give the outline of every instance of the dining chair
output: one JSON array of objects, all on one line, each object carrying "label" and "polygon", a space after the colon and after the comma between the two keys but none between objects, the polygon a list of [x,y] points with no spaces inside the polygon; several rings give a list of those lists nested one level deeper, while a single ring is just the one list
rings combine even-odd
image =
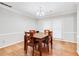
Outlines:
[{"label": "dining chair", "polygon": [[37,42],[34,42],[32,37],[33,35],[33,34],[29,32],[25,32],[24,39],[24,49],[27,55],[28,46],[32,47],[33,49],[32,55],[34,55],[35,46],[37,45]]},{"label": "dining chair", "polygon": [[44,46],[44,48],[46,43],[47,47],[49,52],[49,45],[51,41],[51,50],[52,48],[52,31],[48,30],[44,30],[44,33],[48,35],[48,37],[46,37],[44,41],[43,40]]},{"label": "dining chair", "polygon": [[49,37],[48,33],[49,35],[49,30],[44,30],[44,33],[48,35],[43,42],[44,44],[44,48],[45,46],[46,44],[49,52]]},{"label": "dining chair", "polygon": [[53,31],[50,31],[49,34],[49,39],[51,43],[51,48],[52,50],[53,42]]},{"label": "dining chair", "polygon": [[47,29],[43,31],[45,32],[43,33],[45,33],[49,34],[47,33],[51,31]]},{"label": "dining chair", "polygon": [[37,32],[34,30],[30,30],[28,31],[34,34]]}]

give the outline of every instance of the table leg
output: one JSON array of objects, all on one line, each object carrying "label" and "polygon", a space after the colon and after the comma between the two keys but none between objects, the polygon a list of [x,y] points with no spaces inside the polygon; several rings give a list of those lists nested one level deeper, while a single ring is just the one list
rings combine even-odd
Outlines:
[{"label": "table leg", "polygon": [[51,38],[51,50],[52,48],[52,36]]},{"label": "table leg", "polygon": [[40,39],[39,44],[39,48],[40,56],[42,56],[42,43]]},{"label": "table leg", "polygon": [[26,39],[24,35],[24,50],[26,50]]}]

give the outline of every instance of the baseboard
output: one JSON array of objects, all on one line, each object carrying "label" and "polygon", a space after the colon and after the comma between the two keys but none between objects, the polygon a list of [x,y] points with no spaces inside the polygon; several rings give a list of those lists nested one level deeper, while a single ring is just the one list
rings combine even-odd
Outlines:
[{"label": "baseboard", "polygon": [[60,40],[62,41],[74,43],[78,43],[77,42],[73,41],[64,40]]},{"label": "baseboard", "polygon": [[[5,45],[1,47],[0,48],[4,48],[15,44],[22,42],[24,40],[20,40],[20,41],[15,42]],[[70,42],[73,43],[77,43],[75,42],[64,40],[59,40],[62,38],[54,38],[55,41],[56,39],[60,41]],[[77,51],[78,53],[79,55],[79,51]]]},{"label": "baseboard", "polygon": [[67,42],[76,43],[78,42],[73,41],[63,40],[65,39],[59,38],[54,38],[54,40],[64,41]]},{"label": "baseboard", "polygon": [[22,42],[24,40],[22,40],[12,43],[6,45],[1,47],[0,48],[4,48],[15,44]]},{"label": "baseboard", "polygon": [[77,50],[77,54],[79,55],[79,50]]},{"label": "baseboard", "polygon": [[14,33],[10,33],[4,34],[0,34],[0,48],[3,48],[8,46],[13,45],[22,41],[23,41],[24,37],[24,33],[22,32],[16,32]]}]

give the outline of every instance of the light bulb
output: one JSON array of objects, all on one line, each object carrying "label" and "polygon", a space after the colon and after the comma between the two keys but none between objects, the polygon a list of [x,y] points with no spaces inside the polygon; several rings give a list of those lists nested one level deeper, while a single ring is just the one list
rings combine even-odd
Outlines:
[{"label": "light bulb", "polygon": [[38,17],[39,16],[39,12],[37,12]]}]

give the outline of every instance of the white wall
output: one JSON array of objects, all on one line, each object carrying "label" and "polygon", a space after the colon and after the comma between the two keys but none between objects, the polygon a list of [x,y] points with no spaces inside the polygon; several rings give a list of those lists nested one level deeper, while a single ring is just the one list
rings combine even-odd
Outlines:
[{"label": "white wall", "polygon": [[79,55],[79,5],[77,5],[77,51]]},{"label": "white wall", "polygon": [[25,16],[20,15],[10,10],[0,7],[0,47],[3,47],[7,45],[12,44],[16,42],[22,41],[24,36],[22,35],[24,35],[24,31],[27,31],[31,29],[36,29],[36,20]]},{"label": "white wall", "polygon": [[[71,42],[75,42],[76,40],[74,36],[75,36],[75,33],[76,29],[74,29],[76,26],[76,13],[72,13],[74,14],[69,14],[65,15],[57,16],[49,18],[42,19],[38,20],[38,26],[39,24],[38,30],[44,31],[43,30],[48,28],[54,32],[54,38],[58,38],[65,41]],[[75,21],[75,22],[74,23],[74,21]]]},{"label": "white wall", "polygon": [[48,29],[52,31],[54,31],[54,37],[57,38],[61,38],[61,25],[62,21],[56,19],[50,18],[46,18],[48,19],[42,19],[38,20],[38,27],[39,25],[38,30],[40,31],[44,31],[44,29]]},{"label": "white wall", "polygon": [[77,33],[76,34],[77,30],[76,31],[77,24],[76,26],[77,22],[76,24],[77,20],[76,12],[75,14],[71,14],[64,17],[63,20],[63,32],[62,30],[63,34],[63,39],[64,41],[75,42],[76,44],[76,37],[75,37]]}]

